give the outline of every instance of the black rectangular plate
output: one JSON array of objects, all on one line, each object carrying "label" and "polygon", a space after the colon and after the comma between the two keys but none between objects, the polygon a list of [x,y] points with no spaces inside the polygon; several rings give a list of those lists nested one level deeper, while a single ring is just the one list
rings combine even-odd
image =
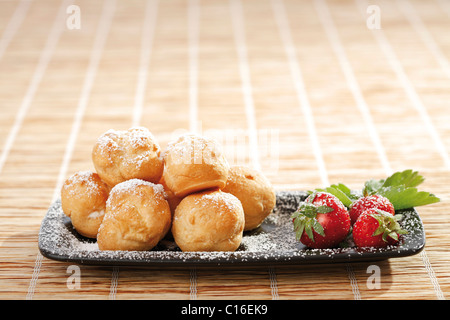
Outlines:
[{"label": "black rectangular plate", "polygon": [[351,237],[339,248],[325,249],[309,249],[296,240],[290,215],[298,208],[299,203],[305,199],[308,194],[302,191],[278,191],[277,196],[277,202],[274,211],[263,223],[259,228],[245,233],[240,248],[233,252],[182,252],[176,245],[173,239],[167,238],[161,241],[156,247],[149,251],[100,251],[95,240],[82,237],[73,228],[69,218],[62,212],[60,200],[55,201],[50,207],[42,222],[39,234],[39,249],[43,256],[55,260],[82,264],[105,265],[168,266],[181,267],[194,266],[279,264],[304,264],[371,261],[410,256],[418,253],[425,247],[425,234],[422,222],[415,208],[400,211],[404,219],[399,223],[409,232],[402,237],[398,245],[382,249],[361,249],[353,247]]}]

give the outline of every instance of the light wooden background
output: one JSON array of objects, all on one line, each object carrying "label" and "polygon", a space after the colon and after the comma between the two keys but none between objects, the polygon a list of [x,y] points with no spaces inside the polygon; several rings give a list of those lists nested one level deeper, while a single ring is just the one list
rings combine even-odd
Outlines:
[{"label": "light wooden background", "polygon": [[[1,0],[0,10],[0,299],[422,299],[444,299],[450,296],[449,236],[450,216],[448,209],[450,170],[450,2],[446,0],[370,1],[381,10],[381,30],[369,28],[373,12],[366,1],[222,0],[169,0],[165,1],[117,0],[17,1]],[[75,171],[92,169],[90,154],[95,139],[107,129],[126,129],[134,124],[149,127],[163,146],[176,134],[184,130],[240,136],[228,152],[240,151],[237,161],[259,166],[278,189],[310,189],[331,183],[343,182],[356,189],[368,178],[382,178],[391,172],[411,168],[420,171],[427,179],[422,188],[440,196],[443,202],[419,209],[427,234],[427,248],[419,255],[375,263],[381,269],[381,287],[375,290],[368,285],[370,263],[336,264],[285,267],[185,269],[174,270],[119,267],[80,266],[81,287],[71,290],[67,285],[71,265],[41,257],[37,245],[39,227],[49,205],[57,197],[62,181]],[[72,3],[80,7],[81,29],[69,29],[66,23],[73,11],[66,11]]]}]

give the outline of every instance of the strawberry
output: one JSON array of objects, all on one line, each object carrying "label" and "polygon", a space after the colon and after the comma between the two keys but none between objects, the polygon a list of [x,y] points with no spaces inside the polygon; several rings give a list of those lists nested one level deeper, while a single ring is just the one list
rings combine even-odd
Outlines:
[{"label": "strawberry", "polygon": [[292,216],[297,240],[299,240],[305,245],[312,248],[328,248],[336,246],[345,239],[349,232],[351,224],[349,214],[346,208],[338,198],[331,194],[323,192],[315,192],[308,197],[304,202],[300,204],[299,208]]},{"label": "strawberry", "polygon": [[353,226],[352,234],[354,242],[357,247],[367,247],[384,248],[389,245],[393,245],[399,243],[399,235],[408,233],[401,228],[398,222],[402,218],[400,214],[394,216],[390,213],[377,209],[368,209],[361,214]]},{"label": "strawberry", "polygon": [[390,213],[395,216],[395,210],[393,205],[388,199],[383,196],[379,195],[368,195],[370,196],[365,196],[355,201],[351,206],[349,212],[351,219],[352,226],[356,222],[359,216],[365,211],[369,209],[379,209],[386,212]]}]

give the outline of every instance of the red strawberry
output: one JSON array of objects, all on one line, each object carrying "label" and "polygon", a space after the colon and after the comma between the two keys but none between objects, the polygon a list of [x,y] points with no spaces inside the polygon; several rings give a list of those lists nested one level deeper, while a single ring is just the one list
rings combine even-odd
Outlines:
[{"label": "red strawberry", "polygon": [[372,195],[366,196],[361,198],[357,200],[352,204],[349,212],[351,219],[352,226],[356,222],[359,216],[365,211],[369,209],[379,209],[386,212],[390,213],[395,216],[395,211],[394,207],[390,201],[386,198],[380,195]]},{"label": "red strawberry", "polygon": [[336,246],[345,239],[349,232],[351,226],[349,213],[346,208],[338,198],[331,194],[323,192],[318,192],[310,195],[304,202],[300,204],[299,208],[292,216],[297,238],[305,245],[312,248],[328,248]]},{"label": "red strawberry", "polygon": [[401,215],[396,215],[394,216],[390,213],[377,209],[368,209],[360,215],[353,227],[352,233],[354,242],[357,247],[371,247],[382,248],[398,243],[400,234],[408,233],[401,228],[398,222],[401,218]]}]

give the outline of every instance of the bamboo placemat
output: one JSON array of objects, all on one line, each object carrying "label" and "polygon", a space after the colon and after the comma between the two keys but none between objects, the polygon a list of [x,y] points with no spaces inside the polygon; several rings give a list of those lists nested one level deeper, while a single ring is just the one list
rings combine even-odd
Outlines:
[{"label": "bamboo placemat", "polygon": [[[102,1],[2,0],[0,8],[0,299],[446,299],[450,293],[449,242],[450,216],[445,208],[449,197],[450,102],[450,2],[445,0],[353,1],[236,0]],[[180,269],[173,270],[124,267],[75,266],[42,258],[37,245],[39,226],[63,180],[75,171],[92,169],[90,154],[95,139],[107,129],[126,129],[133,125],[147,126],[163,146],[176,134],[188,130],[217,135],[232,147],[226,150],[233,162],[251,164],[262,169],[278,190],[305,190],[341,181],[357,189],[369,178],[383,178],[390,172],[413,168],[428,178],[422,187],[442,197],[441,203],[419,209],[428,236],[425,251],[411,257],[368,263],[232,268]],[[370,282],[374,265],[380,272],[380,288],[374,288]],[[80,286],[74,287],[70,280],[74,270],[79,272]]]}]

